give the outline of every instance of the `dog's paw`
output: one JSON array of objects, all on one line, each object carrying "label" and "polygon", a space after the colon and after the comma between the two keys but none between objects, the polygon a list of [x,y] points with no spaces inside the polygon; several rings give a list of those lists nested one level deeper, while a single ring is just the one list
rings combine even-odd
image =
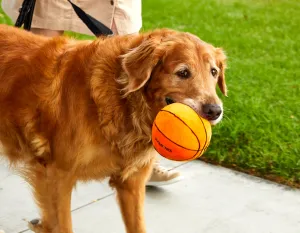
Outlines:
[{"label": "dog's paw", "polygon": [[36,233],[45,233],[45,232],[43,228],[42,223],[40,219],[34,219],[28,222],[28,226],[30,230]]}]

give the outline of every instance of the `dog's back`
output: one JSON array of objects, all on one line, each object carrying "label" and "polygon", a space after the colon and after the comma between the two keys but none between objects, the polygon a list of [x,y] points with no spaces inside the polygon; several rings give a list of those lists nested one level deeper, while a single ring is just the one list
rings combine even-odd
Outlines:
[{"label": "dog's back", "polygon": [[[41,60],[37,59],[40,48],[47,42],[47,38],[40,37],[19,29],[4,25],[0,25],[0,112],[0,140],[3,145],[4,150],[4,154],[8,156],[12,162],[25,157],[27,153],[28,148],[26,148],[26,138],[28,135],[23,135],[23,128],[26,127],[26,120],[28,123],[28,118],[33,117],[33,106],[38,106],[38,99],[35,94],[34,90],[37,88],[34,86],[36,75],[32,75],[32,70],[36,68]],[[34,72],[37,73],[38,69]]]},{"label": "dog's back", "polygon": [[[93,140],[91,135],[86,136],[89,127],[95,137],[99,138],[96,131],[97,117],[97,111],[91,98],[89,78],[91,74],[89,68],[95,48],[91,41],[77,41],[64,37],[49,38],[35,35],[26,31],[0,24],[0,143],[3,144],[4,153],[12,163],[22,160],[37,160],[42,163],[49,159],[62,160],[61,164],[67,164],[76,146],[80,147],[85,140]],[[64,155],[63,157],[53,158],[57,154]],[[74,131],[79,132],[74,137]],[[80,111],[78,111],[78,105],[80,105]],[[57,151],[51,151],[51,147]],[[88,121],[88,125],[83,124]]]},{"label": "dog's back", "polygon": [[57,91],[59,87],[55,81],[58,72],[57,67],[58,58],[63,52],[68,42],[67,38],[60,37],[52,39],[35,35],[29,32],[8,26],[4,25],[0,25],[0,123],[0,141],[3,146],[5,155],[8,156],[11,162],[21,159],[28,159],[34,154],[43,157],[50,154],[48,142],[47,138],[55,123],[55,119],[52,114],[49,99],[53,99],[53,93]]}]

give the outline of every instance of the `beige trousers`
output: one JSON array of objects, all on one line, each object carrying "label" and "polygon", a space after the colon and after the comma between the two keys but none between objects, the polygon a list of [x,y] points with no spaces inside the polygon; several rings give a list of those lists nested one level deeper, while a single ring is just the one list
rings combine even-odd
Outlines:
[{"label": "beige trousers", "polygon": [[[111,29],[112,29],[115,24],[115,30],[119,34],[127,34],[136,33],[140,30],[142,25],[141,8],[141,0],[72,0],[76,5]],[[32,28],[36,28],[76,32],[84,34],[93,35],[92,33],[78,17],[74,11],[70,3],[66,0],[36,0],[36,4],[32,24]],[[15,22],[19,13],[18,11],[22,4],[23,0],[2,0],[2,7],[5,13]]]}]

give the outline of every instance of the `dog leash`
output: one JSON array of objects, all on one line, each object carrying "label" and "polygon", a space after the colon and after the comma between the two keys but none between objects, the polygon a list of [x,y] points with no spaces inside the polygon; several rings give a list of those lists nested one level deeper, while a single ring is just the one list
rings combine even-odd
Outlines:
[{"label": "dog leash", "polygon": [[96,37],[98,37],[102,35],[112,35],[113,33],[109,28],[104,25],[104,24],[97,20],[93,17],[85,12],[71,1],[72,0],[68,0],[68,1],[72,6],[77,15],[86,25],[93,33]]},{"label": "dog leash", "polygon": [[[77,15],[90,30],[96,37],[98,37],[102,35],[113,35],[113,33],[109,28],[99,21],[97,20],[93,17],[85,12],[79,7],[72,2],[71,0],[67,0],[72,6],[72,7]],[[24,24],[24,29],[30,31],[31,27],[32,21],[35,5],[36,0],[24,0],[20,9],[19,10],[20,13],[15,24],[16,27],[22,27]]]},{"label": "dog leash", "polygon": [[35,5],[36,0],[24,0],[20,9],[19,10],[19,15],[16,21],[15,26],[18,27],[22,27],[23,23],[24,25],[24,29],[29,31],[31,28],[32,19]]}]

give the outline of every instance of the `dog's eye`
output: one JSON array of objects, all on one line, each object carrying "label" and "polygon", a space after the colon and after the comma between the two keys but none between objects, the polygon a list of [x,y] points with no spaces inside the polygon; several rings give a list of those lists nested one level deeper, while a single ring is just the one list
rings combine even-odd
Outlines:
[{"label": "dog's eye", "polygon": [[218,72],[215,68],[211,68],[211,73],[215,78],[217,76]]},{"label": "dog's eye", "polygon": [[184,69],[184,70],[177,71],[176,74],[178,76],[183,79],[186,79],[190,77],[190,71],[188,69]]}]

